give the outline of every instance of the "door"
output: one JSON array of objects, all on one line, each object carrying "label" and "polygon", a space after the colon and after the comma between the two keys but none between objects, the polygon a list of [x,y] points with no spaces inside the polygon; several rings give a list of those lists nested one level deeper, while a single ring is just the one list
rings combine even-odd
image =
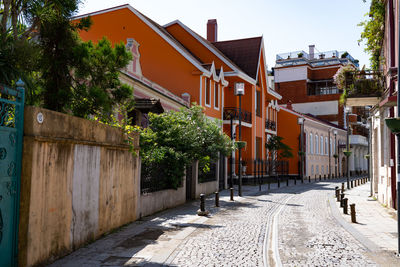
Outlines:
[{"label": "door", "polygon": [[17,266],[17,248],[19,205],[20,179],[22,155],[23,112],[24,104],[24,91],[22,82],[18,82],[19,87],[15,89],[0,85],[0,261],[2,266]]}]

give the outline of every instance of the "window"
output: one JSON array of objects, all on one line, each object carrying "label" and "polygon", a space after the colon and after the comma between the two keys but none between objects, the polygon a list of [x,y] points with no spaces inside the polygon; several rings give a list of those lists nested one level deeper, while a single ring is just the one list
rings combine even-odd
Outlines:
[{"label": "window", "polygon": [[214,84],[214,107],[215,109],[219,109],[219,99],[220,85],[218,84]]},{"label": "window", "polygon": [[317,164],[316,169],[316,170],[315,174],[319,174],[319,166]]},{"label": "window", "polygon": [[330,138],[330,154],[333,155],[334,151],[333,152],[332,138]]},{"label": "window", "polygon": [[318,154],[319,152],[319,139],[317,134],[315,137],[315,141],[314,154]]},{"label": "window", "polygon": [[323,136],[321,136],[320,139],[320,149],[319,154],[322,155],[323,155],[323,149],[324,145],[323,140]]},{"label": "window", "polygon": [[328,155],[328,139],[329,138],[325,137],[325,155]]},{"label": "window", "polygon": [[261,92],[256,90],[256,96],[255,94],[256,100],[255,98],[256,102],[256,115],[260,117],[261,117]]},{"label": "window", "polygon": [[323,95],[338,94],[340,93],[339,90],[333,82],[333,80],[325,80],[327,81],[323,81],[311,82],[307,84],[307,94],[310,95]]},{"label": "window", "polygon": [[315,166],[311,165],[311,175],[314,175],[314,167]]},{"label": "window", "polygon": [[313,154],[313,137],[312,133],[310,133],[309,138],[309,143],[310,147],[309,148],[309,154]]},{"label": "window", "polygon": [[210,107],[211,105],[211,91],[210,93],[211,88],[209,87],[211,87],[211,83],[210,79],[206,78],[205,81],[205,105]]}]

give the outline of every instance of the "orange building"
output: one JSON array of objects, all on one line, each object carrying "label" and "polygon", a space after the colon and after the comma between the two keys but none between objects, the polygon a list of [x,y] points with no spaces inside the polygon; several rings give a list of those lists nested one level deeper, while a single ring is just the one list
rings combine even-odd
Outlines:
[{"label": "orange building", "polygon": [[96,42],[105,35],[113,44],[123,42],[130,45],[134,59],[132,63],[125,72],[133,77],[143,76],[175,94],[191,102],[196,102],[205,109],[205,113],[208,117],[223,120],[223,129],[229,136],[231,131],[230,118],[233,118],[233,133],[237,133],[239,98],[233,94],[234,88],[236,82],[245,83],[245,94],[242,98],[242,140],[246,141],[247,145],[243,152],[243,159],[265,158],[265,144],[269,135],[276,135],[278,102],[281,96],[268,87],[263,37],[217,42],[217,25],[216,20],[210,20],[207,26],[208,34],[208,41],[179,21],[175,21],[163,26],[158,24],[128,5],[120,6],[80,16],[74,19],[91,16],[93,24],[89,31],[80,33],[83,40],[91,40]]}]

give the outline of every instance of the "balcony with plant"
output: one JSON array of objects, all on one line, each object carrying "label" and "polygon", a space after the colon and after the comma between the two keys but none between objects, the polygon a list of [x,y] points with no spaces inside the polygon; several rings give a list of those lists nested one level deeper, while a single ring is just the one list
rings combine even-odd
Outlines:
[{"label": "balcony with plant", "polygon": [[346,104],[350,106],[370,106],[376,105],[379,101],[385,87],[385,81],[384,77],[382,73],[378,71],[364,70],[366,69],[359,70],[350,65],[347,65],[340,68],[334,76],[334,82],[339,89],[344,91],[341,97],[341,102]]}]

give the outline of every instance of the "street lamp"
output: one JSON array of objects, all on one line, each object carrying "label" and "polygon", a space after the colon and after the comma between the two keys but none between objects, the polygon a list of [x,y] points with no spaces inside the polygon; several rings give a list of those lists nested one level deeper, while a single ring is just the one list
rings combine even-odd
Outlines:
[{"label": "street lamp", "polygon": [[350,189],[350,170],[349,166],[350,148],[349,136],[350,134],[350,124],[349,119],[350,107],[346,107],[346,113],[347,129],[346,150],[347,150],[345,154],[346,154],[347,160],[347,189]]},{"label": "street lamp", "polygon": [[301,182],[304,183],[303,174],[304,176],[303,166],[304,158],[304,153],[303,149],[304,145],[303,146],[304,121],[305,119],[302,117],[298,117],[297,121],[300,126],[301,126],[300,137],[300,174]]},{"label": "street lamp", "polygon": [[333,133],[335,137],[334,150],[335,150],[334,153],[336,156],[334,156],[335,158],[335,178],[337,178],[337,168],[338,163],[337,160],[338,162],[337,146],[337,132],[338,134],[337,130],[334,130]]},{"label": "street lamp", "polygon": [[[239,96],[239,140],[240,142],[242,137],[241,132],[241,122],[242,118],[241,105],[241,96],[244,95],[245,89],[244,83],[235,83],[235,87],[234,94],[237,96]],[[238,187],[239,191],[239,196],[242,196],[242,164],[241,149],[242,149],[240,145],[239,150],[239,164],[238,168],[239,174],[239,183]]]}]

